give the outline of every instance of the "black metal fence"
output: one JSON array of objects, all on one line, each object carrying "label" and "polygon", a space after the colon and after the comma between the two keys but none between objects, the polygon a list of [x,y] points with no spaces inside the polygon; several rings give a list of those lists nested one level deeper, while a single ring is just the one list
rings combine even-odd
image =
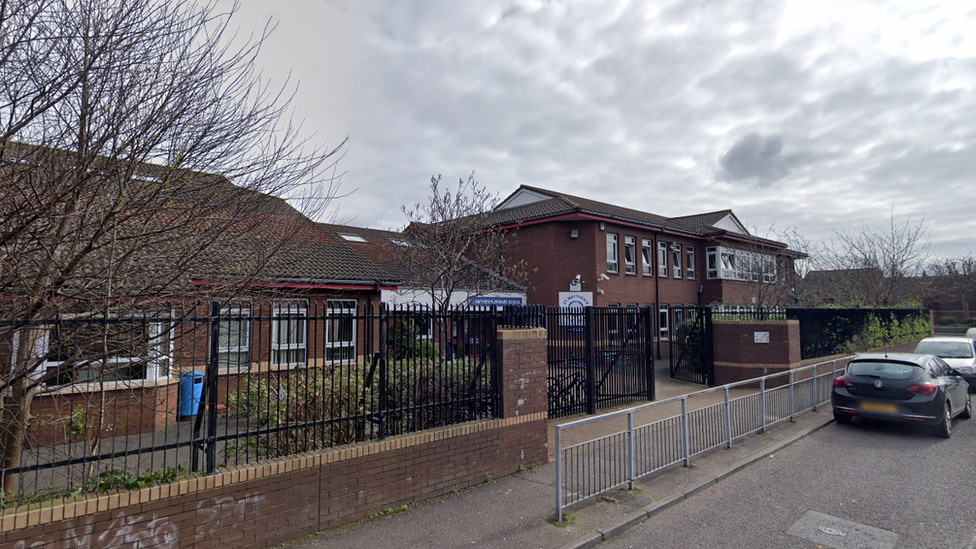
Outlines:
[{"label": "black metal fence", "polygon": [[671,309],[669,313],[673,330],[670,341],[670,378],[712,386],[714,382],[712,323],[713,312],[711,308],[697,308]]},{"label": "black metal fence", "polygon": [[[499,317],[494,309],[433,311],[423,307],[362,307],[352,300],[333,300],[223,301],[179,315],[159,312],[134,316],[79,315],[29,323],[0,319],[0,360],[22,374],[27,383],[8,383],[4,409],[8,416],[0,440],[5,451],[22,446],[19,456],[0,471],[5,507],[82,493],[131,488],[171,480],[188,471],[214,472],[217,468],[496,416],[498,397],[494,338]],[[26,431],[19,432],[9,419],[19,390],[32,397]]]},{"label": "black metal fence", "polygon": [[[800,325],[801,359],[807,359],[865,350],[869,346],[897,341],[914,336],[924,337],[922,330],[928,328],[929,316],[927,311],[920,309],[813,309],[791,308],[786,310],[786,318],[798,320]],[[869,333],[873,326],[877,334]]]},{"label": "black metal fence", "polygon": [[588,307],[584,309],[576,308],[535,308],[536,314],[528,317],[536,320],[535,325],[545,325],[548,335],[548,413],[550,418],[586,413],[593,414],[598,410],[642,400],[653,400],[655,392],[652,341],[652,310],[648,307]]}]

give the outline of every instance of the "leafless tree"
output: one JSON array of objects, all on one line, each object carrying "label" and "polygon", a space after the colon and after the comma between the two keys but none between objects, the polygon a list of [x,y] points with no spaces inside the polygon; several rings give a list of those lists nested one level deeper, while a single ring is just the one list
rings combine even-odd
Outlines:
[{"label": "leafless tree", "polygon": [[924,220],[915,220],[910,215],[899,221],[892,210],[887,225],[879,227],[872,227],[867,225],[851,226],[847,230],[834,232],[834,237],[826,244],[820,257],[822,269],[833,271],[836,275],[834,279],[843,301],[869,306],[887,307],[916,301],[922,297],[923,290],[916,277],[921,274],[928,257],[929,243],[926,237],[926,224]]},{"label": "leafless tree", "polygon": [[927,279],[929,291],[948,300],[953,300],[958,302],[965,318],[970,318],[969,301],[976,292],[976,259],[972,256],[966,256],[961,258],[946,258],[930,263],[926,270],[928,275]]},{"label": "leafless tree", "polygon": [[[302,139],[300,126],[288,120],[289,87],[276,88],[261,79],[254,62],[267,31],[243,41],[235,36],[231,24],[236,6],[222,13],[215,3],[199,5],[190,0],[0,0],[0,266],[1,317],[11,322],[0,330],[0,346],[5,345],[13,366],[0,374],[2,467],[18,467],[33,398],[51,381],[70,382],[74,377],[41,371],[41,364],[55,351],[66,365],[92,363],[91,348],[100,348],[102,365],[118,352],[120,338],[108,327],[108,318],[146,309],[147,303],[166,295],[165,304],[196,291],[189,279],[202,276],[235,287],[268,268],[288,269],[274,257],[306,218],[297,210],[272,196],[306,198],[299,210],[321,208],[337,192],[339,147],[326,149]],[[104,319],[102,329],[74,335],[72,345],[52,345],[51,330],[37,323],[69,314]],[[5,475],[3,489],[8,495],[17,492],[17,475]],[[92,338],[87,352],[81,352],[83,336]]]},{"label": "leafless tree", "polygon": [[490,214],[498,199],[476,181],[473,173],[466,179],[459,179],[456,189],[441,186],[441,175],[433,176],[430,182],[430,194],[426,203],[418,203],[412,209],[402,208],[410,224],[404,231],[406,245],[399,248],[401,264],[405,271],[405,285],[421,288],[437,308],[449,305],[454,294],[463,290],[470,297],[501,291],[509,291],[525,280],[525,265],[520,261],[514,261],[506,256],[516,236],[514,231],[496,230],[490,220]]}]

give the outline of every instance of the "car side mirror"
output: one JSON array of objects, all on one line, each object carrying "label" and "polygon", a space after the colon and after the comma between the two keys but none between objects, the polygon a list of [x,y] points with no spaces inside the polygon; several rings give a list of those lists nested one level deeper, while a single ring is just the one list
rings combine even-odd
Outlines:
[{"label": "car side mirror", "polygon": [[948,373],[953,376],[961,377],[962,375],[959,371],[952,368],[949,368]]}]

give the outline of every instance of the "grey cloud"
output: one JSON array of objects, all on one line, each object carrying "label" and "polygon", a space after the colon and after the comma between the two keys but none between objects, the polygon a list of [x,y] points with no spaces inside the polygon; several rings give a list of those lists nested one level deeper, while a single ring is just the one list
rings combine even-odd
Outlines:
[{"label": "grey cloud", "polygon": [[783,150],[783,141],[781,136],[773,135],[764,137],[756,133],[749,133],[733,144],[728,151],[719,157],[719,163],[723,170],[722,178],[731,181],[753,179],[761,186],[766,186],[789,175],[790,170],[786,165],[786,160],[781,154]]}]

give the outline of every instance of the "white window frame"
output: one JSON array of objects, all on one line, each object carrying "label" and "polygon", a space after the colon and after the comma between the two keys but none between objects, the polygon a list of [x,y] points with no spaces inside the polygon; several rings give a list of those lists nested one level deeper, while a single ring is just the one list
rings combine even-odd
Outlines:
[{"label": "white window frame", "polygon": [[669,316],[669,308],[667,304],[660,304],[658,310],[659,340],[670,340],[670,331],[669,327],[670,323]]},{"label": "white window frame", "polygon": [[668,242],[658,242],[657,258],[658,268],[658,276],[663,277],[668,277]]},{"label": "white window frame", "polygon": [[[95,384],[111,385],[138,382],[151,382],[169,378],[172,373],[174,342],[172,336],[172,320],[168,324],[162,321],[146,322],[148,330],[146,334],[147,356],[115,356],[108,359],[108,365],[122,365],[130,363],[145,363],[145,376],[138,378],[130,378],[112,379],[101,382],[97,379],[72,381],[71,386],[83,386]],[[52,333],[55,328],[45,330],[39,335],[34,347],[34,358],[43,359],[40,364],[31,374],[32,379],[40,379],[50,369],[57,368],[64,364],[64,361],[50,360],[49,354],[51,350]],[[77,367],[76,372],[100,369],[103,364],[101,360],[92,360],[85,365]],[[11,361],[16,357],[20,340],[19,330],[14,337]],[[68,314],[61,317],[66,320],[81,318],[97,319],[101,316],[85,316]],[[44,382],[47,387],[57,385]],[[172,312],[162,313],[172,317]],[[132,318],[138,318],[138,313],[134,313]],[[168,335],[168,339],[161,340]]]},{"label": "white window frame", "polygon": [[721,246],[707,248],[707,278],[762,283],[775,283],[778,275],[778,262],[775,255]]},{"label": "white window frame", "polygon": [[685,267],[686,278],[691,279],[696,279],[695,260],[695,248],[692,246],[685,246],[686,260],[686,269]]},{"label": "white window frame", "polygon": [[608,321],[608,333],[610,341],[619,341],[620,329],[619,323],[622,310],[619,303],[611,303],[607,305],[609,310]]},{"label": "white window frame", "polygon": [[[228,330],[228,341],[231,323],[239,323],[244,327],[239,331],[241,338],[236,346],[222,345],[222,338],[218,336],[217,352],[218,372],[224,373],[246,371],[250,369],[252,359],[251,340],[252,321],[251,323],[252,306],[249,301],[235,300],[221,306],[218,321],[218,335],[224,330]],[[245,360],[231,361],[229,355],[244,355]]]},{"label": "white window frame", "polygon": [[682,255],[683,249],[681,244],[676,243],[672,243],[671,249],[672,255],[672,262],[673,278],[678,279],[682,278]]},{"label": "white window frame", "polygon": [[[308,341],[308,301],[299,299],[293,300],[281,300],[273,303],[271,357],[273,365],[279,367],[303,367],[307,365],[308,357],[307,345]],[[299,336],[300,341],[290,342],[284,342],[280,340],[281,333],[280,326],[282,322],[294,322],[300,323],[295,334]],[[300,360],[293,360],[283,362],[279,360],[279,353],[290,355],[294,353],[301,356]]]},{"label": "white window frame", "polygon": [[624,241],[624,250],[625,274],[636,274],[637,270],[636,265],[636,237],[632,236],[625,236]]},{"label": "white window frame", "polygon": [[[358,301],[349,299],[329,299],[327,303],[326,326],[326,361],[331,362],[352,362],[356,360],[357,354],[357,322],[356,315],[358,308]],[[335,317],[340,317],[339,321],[352,320],[350,340],[339,340],[333,339],[333,333]],[[337,352],[342,352],[342,356],[336,357]]]},{"label": "white window frame", "polygon": [[607,233],[607,273],[619,273],[619,261],[618,244],[619,241],[617,233]]},{"label": "white window frame", "polygon": [[642,272],[644,276],[653,276],[654,270],[653,241],[649,239],[642,239]]}]

